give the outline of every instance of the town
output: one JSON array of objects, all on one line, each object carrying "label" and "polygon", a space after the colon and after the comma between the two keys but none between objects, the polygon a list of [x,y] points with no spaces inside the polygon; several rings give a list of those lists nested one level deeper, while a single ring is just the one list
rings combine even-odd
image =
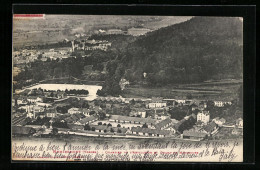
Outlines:
[{"label": "town", "polygon": [[13,104],[12,127],[14,135],[30,135],[37,136],[62,135],[74,135],[100,137],[135,138],[162,138],[166,137],[175,139],[190,140],[220,139],[225,138],[228,133],[230,137],[234,138],[243,136],[243,119],[239,118],[235,120],[229,121],[222,117],[210,114],[211,110],[218,109],[224,111],[235,104],[230,101],[208,101],[185,99],[142,98],[104,97],[97,96],[94,100],[84,100],[84,96],[89,95],[87,90],[71,90],[60,91],[62,90],[52,91],[39,88],[37,89],[26,89],[13,97]]}]

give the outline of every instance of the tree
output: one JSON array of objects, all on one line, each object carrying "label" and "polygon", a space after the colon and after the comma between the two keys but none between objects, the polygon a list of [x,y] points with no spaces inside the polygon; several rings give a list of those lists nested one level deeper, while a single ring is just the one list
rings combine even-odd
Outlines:
[{"label": "tree", "polygon": [[94,131],[95,131],[95,127],[92,127],[91,130]]},{"label": "tree", "polygon": [[118,128],[117,133],[122,133],[121,129]]},{"label": "tree", "polygon": [[91,126],[90,128],[89,124],[87,124],[84,126],[84,130],[91,130]]},{"label": "tree", "polygon": [[135,105],[135,100],[133,99],[129,101],[131,102],[130,103],[131,105]]},{"label": "tree", "polygon": [[42,54],[39,54],[37,58],[39,61],[42,57]]},{"label": "tree", "polygon": [[192,99],[193,98],[191,94],[189,94],[191,93],[187,94],[186,98],[188,99]]},{"label": "tree", "polygon": [[109,127],[109,126],[112,127],[112,125],[110,123],[106,125]]},{"label": "tree", "polygon": [[214,104],[215,106],[214,102],[209,100],[209,101],[206,102],[207,106],[207,109],[211,109],[214,108]]},{"label": "tree", "polygon": [[114,133],[114,129],[112,127],[110,130],[111,133]]},{"label": "tree", "polygon": [[98,122],[98,125],[102,125],[102,122]]},{"label": "tree", "polygon": [[175,108],[171,108],[169,111],[169,115],[170,114],[172,119],[180,120],[184,118],[187,114],[188,110],[188,108],[184,108],[174,107]]},{"label": "tree", "polygon": [[142,128],[148,128],[148,126],[145,122],[145,124],[143,124]]},{"label": "tree", "polygon": [[102,112],[98,112],[98,113],[100,120],[101,120],[105,119],[106,115],[105,113],[101,111]]},{"label": "tree", "polygon": [[96,113],[95,111],[90,111],[89,115],[92,115]]},{"label": "tree", "polygon": [[117,127],[121,127],[120,123],[119,125],[118,123]]},{"label": "tree", "polygon": [[59,134],[58,133],[58,129],[57,128],[53,128],[52,130],[52,134],[55,135]]}]

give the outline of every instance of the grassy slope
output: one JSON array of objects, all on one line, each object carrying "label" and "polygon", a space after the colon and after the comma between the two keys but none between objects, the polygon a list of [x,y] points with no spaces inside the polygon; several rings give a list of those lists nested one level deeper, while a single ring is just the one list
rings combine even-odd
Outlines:
[{"label": "grassy slope", "polygon": [[[211,85],[210,87],[206,84],[205,83],[197,84],[198,87],[189,86],[189,84],[179,85],[177,88],[173,86],[161,87],[155,87],[155,88],[136,86],[131,86],[126,89],[124,95],[122,96],[129,97],[157,97],[172,98],[185,97],[189,94],[191,94],[194,98],[201,99],[211,99],[209,100],[218,99],[231,99],[231,100],[237,97],[237,93],[238,89],[242,83],[239,82],[234,84],[234,82],[230,81],[228,85],[226,80],[225,82],[227,84],[223,85],[220,83],[216,83],[215,85]],[[206,93],[202,91],[199,91],[202,89],[207,89],[216,90],[220,91],[220,93],[216,93],[216,95],[210,93]],[[188,88],[197,89],[197,92],[193,92],[189,90],[181,89],[183,87]]]}]

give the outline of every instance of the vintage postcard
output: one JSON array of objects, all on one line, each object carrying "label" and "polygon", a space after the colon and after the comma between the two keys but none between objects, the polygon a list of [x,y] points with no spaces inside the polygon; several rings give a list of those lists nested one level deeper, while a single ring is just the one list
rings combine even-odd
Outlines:
[{"label": "vintage postcard", "polygon": [[155,16],[117,15],[61,15],[39,14],[13,14],[13,78],[12,115],[12,161],[124,161],[147,162],[243,162],[243,17]]}]

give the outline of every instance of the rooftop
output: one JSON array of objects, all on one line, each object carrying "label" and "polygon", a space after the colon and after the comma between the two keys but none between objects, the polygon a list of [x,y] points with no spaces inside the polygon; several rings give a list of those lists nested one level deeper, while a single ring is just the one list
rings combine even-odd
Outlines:
[{"label": "rooftop", "polygon": [[214,122],[210,122],[209,124],[203,127],[203,128],[206,132],[210,132],[216,127],[216,123]]},{"label": "rooftop", "polygon": [[193,131],[184,130],[183,132],[183,136],[187,136],[194,137],[204,138],[207,134],[205,133]]},{"label": "rooftop", "polygon": [[171,123],[172,123],[171,119],[167,118],[168,119],[163,120],[155,125],[156,130],[157,129],[160,129],[165,126]]},{"label": "rooftop", "polygon": [[155,119],[147,118],[132,117],[117,115],[111,115],[110,119],[115,120],[130,121],[140,122],[149,123],[155,124],[156,122],[156,120]]},{"label": "rooftop", "polygon": [[151,134],[167,135],[170,135],[171,133],[171,131],[165,130],[152,129],[148,128],[134,127],[133,128],[132,126],[131,131],[135,132],[139,132]]},{"label": "rooftop", "polygon": [[91,116],[84,118],[80,120],[79,119],[79,123],[84,124],[89,122],[90,121],[96,120],[97,118],[97,116],[95,115],[91,115]]}]

